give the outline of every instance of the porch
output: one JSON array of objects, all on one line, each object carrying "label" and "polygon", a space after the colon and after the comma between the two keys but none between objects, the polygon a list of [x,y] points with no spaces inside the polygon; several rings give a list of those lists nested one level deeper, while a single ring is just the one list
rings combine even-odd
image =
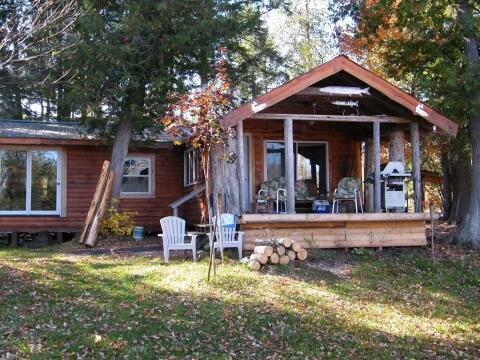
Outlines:
[{"label": "porch", "polygon": [[[232,204],[238,204],[238,210],[230,210],[240,214],[239,223],[241,230],[245,232],[245,249],[252,249],[256,238],[287,237],[300,242],[307,248],[381,247],[388,246],[421,246],[426,244],[425,223],[427,216],[423,211],[421,168],[421,138],[426,135],[443,134],[455,136],[457,128],[453,122],[394,86],[344,57],[338,57],[228,113],[223,120],[223,126],[235,127],[238,183],[238,198],[226,198],[225,209],[233,209]],[[357,213],[313,214],[309,212],[308,200],[323,199],[332,204],[333,192],[340,180],[346,177],[356,177],[362,185],[358,190],[365,211]],[[392,209],[386,206],[382,175],[382,163],[393,162],[408,165],[413,183],[413,205],[409,214],[407,205]],[[255,211],[256,197],[263,182],[281,179],[285,192],[285,207],[280,213],[260,214]],[[298,196],[298,185],[301,181],[310,183],[315,190],[304,199]],[[406,140],[410,143],[411,157],[405,158]],[[307,205],[299,206],[303,200]],[[388,150],[382,154],[382,147]]]}]

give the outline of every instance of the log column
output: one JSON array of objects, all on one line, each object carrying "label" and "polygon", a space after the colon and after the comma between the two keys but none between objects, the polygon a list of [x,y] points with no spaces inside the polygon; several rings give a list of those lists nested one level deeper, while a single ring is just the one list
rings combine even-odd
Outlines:
[{"label": "log column", "polygon": [[284,120],[284,132],[285,154],[286,178],[286,186],[287,196],[286,209],[288,213],[295,213],[295,178],[294,180],[295,172],[294,165],[293,136],[293,121],[290,117]]},{"label": "log column", "polygon": [[[373,143],[372,139],[368,139],[365,143],[364,154],[364,175],[366,179],[370,174],[374,173],[374,152]],[[365,192],[365,198],[364,203],[366,213],[374,213],[374,194],[373,185],[371,182],[367,182],[364,184]]]},{"label": "log column", "polygon": [[245,196],[246,192],[245,185],[245,175],[246,171],[245,167],[244,138],[243,121],[241,120],[237,126],[237,142],[238,164],[239,191],[239,202],[240,214],[243,214],[248,208],[248,204],[245,204]]},{"label": "log column", "polygon": [[[389,138],[389,161],[401,162],[404,166],[405,162],[405,149],[404,132],[401,130],[397,130],[390,133]],[[403,212],[405,208],[395,208],[390,210],[393,212]]]},{"label": "log column", "polygon": [[405,149],[404,132],[400,130],[397,130],[389,134],[389,161],[393,161],[402,162],[404,165],[405,159]]},{"label": "log column", "polygon": [[381,212],[381,190],[380,167],[380,122],[376,121],[373,124],[373,145],[374,149],[373,153],[374,157],[374,212],[378,213]]},{"label": "log column", "polygon": [[420,147],[419,126],[418,122],[412,122],[410,131],[411,133],[412,157],[412,173],[414,188],[414,206],[415,212],[423,212],[422,205],[422,195],[421,176],[421,172],[420,168],[421,166],[420,151]]}]

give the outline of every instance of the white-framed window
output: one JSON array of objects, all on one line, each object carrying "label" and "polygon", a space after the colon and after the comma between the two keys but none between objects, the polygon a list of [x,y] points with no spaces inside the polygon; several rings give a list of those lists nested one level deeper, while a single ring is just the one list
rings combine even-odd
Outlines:
[{"label": "white-framed window", "polygon": [[199,149],[189,148],[184,153],[184,186],[190,186],[195,184],[199,182],[201,177],[200,154]]},{"label": "white-framed window", "polygon": [[154,160],[153,155],[128,155],[125,159],[122,181],[121,197],[133,197],[154,196]]},{"label": "white-framed window", "polygon": [[55,149],[33,148],[0,148],[0,214],[5,215],[60,215],[61,209],[61,152]]}]

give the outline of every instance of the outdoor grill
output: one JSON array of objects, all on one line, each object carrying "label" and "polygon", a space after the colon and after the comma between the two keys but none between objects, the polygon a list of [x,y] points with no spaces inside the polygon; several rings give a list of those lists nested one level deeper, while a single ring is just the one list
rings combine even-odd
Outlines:
[{"label": "outdoor grill", "polygon": [[380,173],[382,180],[382,204],[385,212],[393,211],[396,212],[405,212],[405,202],[406,198],[405,196],[406,188],[405,184],[411,177],[411,173],[405,172],[404,164],[402,162],[394,161],[390,161]]}]

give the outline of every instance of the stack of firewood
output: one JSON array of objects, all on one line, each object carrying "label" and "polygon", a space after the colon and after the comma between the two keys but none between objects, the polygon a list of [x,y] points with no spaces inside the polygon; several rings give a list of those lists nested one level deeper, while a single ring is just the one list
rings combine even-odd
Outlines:
[{"label": "stack of firewood", "polygon": [[307,257],[307,251],[301,247],[300,243],[295,242],[287,238],[283,238],[276,240],[256,240],[256,244],[253,254],[244,260],[252,271],[259,271],[268,264],[275,265],[286,265],[291,261],[297,260],[304,261]]}]

